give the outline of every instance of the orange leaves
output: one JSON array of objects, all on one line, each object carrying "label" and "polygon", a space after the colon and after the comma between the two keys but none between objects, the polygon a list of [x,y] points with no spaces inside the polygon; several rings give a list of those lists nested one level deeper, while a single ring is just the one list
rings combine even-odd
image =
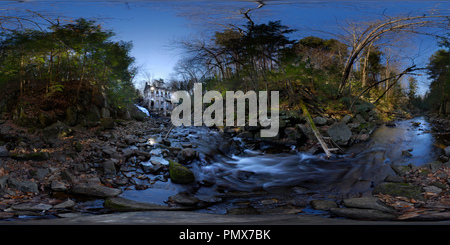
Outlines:
[{"label": "orange leaves", "polygon": [[7,174],[7,170],[6,172],[5,170],[2,166],[2,168],[0,168],[0,178],[6,175]]},{"label": "orange leaves", "polygon": [[404,179],[408,183],[414,184],[422,187],[423,200],[410,199],[405,197],[385,195],[381,194],[377,195],[381,201],[397,210],[400,215],[397,219],[401,220],[411,219],[422,220],[427,218],[430,219],[448,219],[450,212],[450,192],[448,191],[450,188],[450,182],[448,181],[450,174],[450,169],[445,164],[438,162],[433,162],[419,167],[412,168],[406,175]]}]

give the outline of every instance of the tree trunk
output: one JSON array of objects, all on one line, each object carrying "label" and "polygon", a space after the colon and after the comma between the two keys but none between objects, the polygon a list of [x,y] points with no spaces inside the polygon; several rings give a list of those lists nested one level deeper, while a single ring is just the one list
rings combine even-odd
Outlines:
[{"label": "tree trunk", "polygon": [[20,94],[19,97],[21,102],[23,98],[23,67],[24,63],[23,59],[23,55],[22,54],[21,59],[19,76],[20,82]]},{"label": "tree trunk", "polygon": [[305,115],[310,126],[313,131],[314,134],[322,148],[327,156],[327,158],[330,158],[332,156],[331,151],[334,151],[338,149],[336,148],[329,149],[325,141],[324,141],[322,136],[316,127],[309,113],[307,108],[302,99],[299,99],[299,103],[304,115]]},{"label": "tree trunk", "polygon": [[[404,17],[396,18],[397,19],[389,18],[388,21],[375,23],[370,25],[360,34],[354,34],[358,37],[353,38],[352,49],[346,63],[343,71],[339,88],[339,94],[341,96],[346,86],[354,63],[362,50],[368,45],[382,36],[386,33],[399,32],[417,32],[418,28],[441,25],[448,25],[448,20],[449,16],[432,16],[434,15],[427,16]],[[428,20],[433,19],[435,20]]]},{"label": "tree trunk", "polygon": [[370,53],[373,42],[371,42],[367,49],[367,51],[363,66],[362,77],[362,87],[366,87],[367,83],[367,73],[369,62]]},{"label": "tree trunk", "polygon": [[78,88],[77,89],[76,97],[75,97],[74,101],[75,103],[78,99],[81,88],[83,83],[84,77],[85,66],[85,62],[83,58],[83,63],[82,68],[81,75]]}]

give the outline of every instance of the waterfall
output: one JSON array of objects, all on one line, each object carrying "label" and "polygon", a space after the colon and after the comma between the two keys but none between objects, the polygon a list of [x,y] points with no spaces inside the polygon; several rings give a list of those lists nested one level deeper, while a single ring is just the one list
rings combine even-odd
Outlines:
[{"label": "waterfall", "polygon": [[148,116],[150,116],[150,114],[148,110],[144,107],[140,106],[136,104],[135,105],[136,107],[143,112]]}]

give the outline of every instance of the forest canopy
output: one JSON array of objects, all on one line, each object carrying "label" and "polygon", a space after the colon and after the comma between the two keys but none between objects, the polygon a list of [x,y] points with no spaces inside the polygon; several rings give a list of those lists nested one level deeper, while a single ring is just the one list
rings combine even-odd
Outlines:
[{"label": "forest canopy", "polygon": [[[208,36],[179,40],[178,47],[184,50],[184,55],[175,68],[176,78],[172,81],[173,89],[192,88],[192,83],[201,82],[207,90],[241,90],[245,91],[274,90],[280,91],[281,105],[286,109],[299,109],[299,100],[305,100],[308,106],[319,114],[363,110],[376,106],[386,111],[398,109],[424,109],[429,106],[438,107],[417,94],[417,81],[414,77],[419,73],[423,73],[430,69],[430,77],[434,81],[431,87],[440,86],[440,96],[430,96],[439,104],[444,98],[449,96],[443,83],[436,82],[438,74],[432,71],[438,60],[445,56],[446,50],[434,55],[429,67],[418,67],[413,58],[404,52],[410,40],[422,36],[438,38],[448,30],[449,16],[434,10],[427,14],[417,13],[399,14],[395,16],[380,14],[375,18],[364,22],[347,20],[337,26],[342,30],[334,33],[325,30],[330,38],[303,34],[278,20],[273,20],[257,23],[251,16],[266,5],[262,1],[258,7],[239,11],[245,24],[218,23],[215,31],[210,31]],[[444,79],[444,75],[440,74],[440,80]],[[293,39],[294,35],[302,38]]]},{"label": "forest canopy", "polygon": [[133,100],[136,92],[132,81],[137,71],[134,65],[134,58],[129,55],[133,46],[132,42],[118,41],[111,40],[115,33],[104,29],[94,20],[81,19],[71,20],[63,22],[56,21],[46,28],[17,28],[12,30],[4,29],[0,36],[0,85],[20,88],[20,100],[28,87],[45,86],[45,96],[50,97],[58,92],[62,92],[70,81],[77,84],[77,91],[73,102],[77,101],[82,85],[94,86],[107,96],[110,103],[119,107],[123,106]]}]

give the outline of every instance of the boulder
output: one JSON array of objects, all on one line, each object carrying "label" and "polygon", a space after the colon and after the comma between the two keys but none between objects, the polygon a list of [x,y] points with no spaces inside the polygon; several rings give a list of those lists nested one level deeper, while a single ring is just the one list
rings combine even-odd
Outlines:
[{"label": "boulder", "polygon": [[317,138],[316,138],[312,129],[308,124],[297,124],[296,126],[300,129],[303,134],[306,135],[307,138],[313,142],[317,142]]},{"label": "boulder", "polygon": [[116,196],[122,193],[121,189],[114,188],[110,188],[99,184],[97,183],[82,183],[76,185],[71,188],[71,192],[77,194],[81,194],[90,196],[103,197],[111,197]]},{"label": "boulder", "polygon": [[35,179],[37,179],[41,181],[45,179],[45,178],[50,172],[50,170],[45,168],[37,168],[37,169],[31,172],[31,176]]},{"label": "boulder", "polygon": [[67,191],[68,189],[67,185],[68,186],[64,180],[62,181],[54,180],[51,182],[51,186],[50,186],[52,190],[57,191]]},{"label": "boulder", "polygon": [[406,174],[411,170],[411,167],[406,165],[404,165],[392,164],[391,167],[395,172],[398,175],[402,177],[407,175]]},{"label": "boulder", "polygon": [[342,119],[341,122],[345,123],[346,124],[351,122],[352,118],[353,117],[349,115],[345,115]]},{"label": "boulder", "polygon": [[[219,143],[219,150],[223,153],[227,155],[231,155],[234,154],[236,155],[242,153],[243,151],[242,147],[234,140],[228,140],[224,142],[223,141],[220,145]],[[255,136],[256,138],[256,135]]]},{"label": "boulder", "polygon": [[112,155],[117,152],[115,148],[107,146],[105,146],[101,148],[101,151],[106,154],[108,155]]},{"label": "boulder", "polygon": [[397,211],[392,207],[387,205],[380,200],[376,197],[369,196],[371,197],[366,197],[354,198],[344,199],[343,202],[344,205],[349,208],[356,208],[371,209],[378,210],[382,212],[390,213],[394,213]]},{"label": "boulder", "polygon": [[101,118],[107,118],[111,116],[110,111],[109,109],[102,107],[100,112],[101,116]]},{"label": "boulder", "polygon": [[11,188],[24,192],[29,192],[38,193],[38,185],[34,182],[26,180],[20,181],[16,179],[12,178],[9,178],[8,181],[8,186]]},{"label": "boulder", "polygon": [[402,156],[408,157],[412,157],[413,155],[408,151],[402,151]]},{"label": "boulder", "polygon": [[141,162],[141,166],[144,173],[151,174],[157,174],[164,169],[163,164],[157,161],[151,160],[152,161],[145,162]]},{"label": "boulder", "polygon": [[84,114],[87,121],[92,122],[97,122],[101,119],[100,110],[97,106],[91,105],[92,106],[88,106],[86,110],[85,110],[83,114]]},{"label": "boulder", "polygon": [[67,124],[71,126],[75,126],[77,122],[77,120],[78,110],[76,106],[73,106],[68,108],[65,113],[65,120],[64,120]]},{"label": "boulder", "polygon": [[356,121],[352,123],[348,123],[347,126],[352,130],[357,130],[358,128],[359,126],[360,128],[361,123],[357,121]]},{"label": "boulder", "polygon": [[436,186],[427,186],[423,188],[425,192],[435,193],[436,194],[440,194],[442,191],[442,189]]},{"label": "boulder", "polygon": [[113,161],[109,159],[104,162],[103,163],[104,174],[109,175],[114,175],[116,172],[115,164],[114,161]]},{"label": "boulder", "polygon": [[69,182],[70,183],[74,183],[76,181],[76,177],[69,171],[67,170],[63,170],[60,175],[62,179]]},{"label": "boulder", "polygon": [[169,162],[169,171],[172,182],[180,184],[187,184],[193,182],[195,179],[194,173],[190,170],[179,163],[171,160]]},{"label": "boulder", "polygon": [[48,143],[55,139],[62,138],[60,137],[65,137],[69,135],[73,132],[68,126],[63,123],[59,121],[43,129],[42,134],[43,134],[42,139],[43,137],[44,142]]},{"label": "boulder", "polygon": [[361,219],[368,220],[394,220],[398,217],[395,214],[382,212],[378,210],[371,209],[349,208],[333,208],[329,210],[332,214],[340,217],[344,217],[357,220]]},{"label": "boulder", "polygon": [[284,133],[285,133],[288,139],[293,140],[297,140],[301,139],[302,135],[302,132],[298,129],[294,127],[288,127],[284,129]]},{"label": "boulder", "polygon": [[9,175],[6,175],[0,178],[0,190],[1,190],[7,187],[7,182],[9,178]]},{"label": "boulder", "polygon": [[177,155],[177,160],[182,163],[190,162],[191,161],[196,158],[197,158],[198,154],[196,151],[191,148],[183,148]]},{"label": "boulder", "polygon": [[76,204],[75,201],[72,200],[68,198],[64,201],[54,206],[53,205],[53,209],[69,209],[75,207]]},{"label": "boulder", "polygon": [[422,189],[420,186],[407,183],[399,183],[390,182],[386,183],[382,183],[378,185],[374,188],[372,193],[375,194],[387,194],[393,196],[400,196],[412,199],[420,200],[424,200],[424,198],[422,194]]},{"label": "boulder", "polygon": [[384,180],[385,182],[389,182],[400,183],[404,182],[404,179],[401,177],[397,175],[388,175]]},{"label": "boulder", "polygon": [[328,134],[332,139],[334,141],[338,144],[344,144],[351,138],[352,134],[351,130],[348,127],[345,123],[341,122],[339,123],[337,123],[329,127],[329,128],[327,131]]},{"label": "boulder", "polygon": [[450,157],[450,146],[447,146],[444,150],[446,156]]},{"label": "boulder", "polygon": [[199,199],[191,194],[185,191],[178,193],[175,195],[169,197],[169,201],[170,201],[174,203],[186,206],[194,206],[198,204],[199,203]]},{"label": "boulder", "polygon": [[114,120],[112,117],[105,117],[100,119],[100,124],[103,128],[108,129],[113,129],[115,125]]},{"label": "boulder", "polygon": [[434,162],[426,163],[428,164],[424,165],[430,169],[432,173],[435,173],[442,168],[443,164],[442,162],[438,161],[432,161]]},{"label": "boulder", "polygon": [[363,118],[364,117],[359,114],[357,114],[355,118],[361,123],[366,123],[366,120]]},{"label": "boulder", "polygon": [[317,116],[319,117],[314,118],[313,121],[315,125],[321,126],[326,125],[327,121],[327,119],[323,117]]},{"label": "boulder", "polygon": [[169,210],[169,207],[167,205],[163,205],[154,203],[145,202],[139,202],[131,200],[121,197],[110,197],[106,199],[104,206],[111,209],[119,211],[134,211],[155,210]]},{"label": "boulder", "polygon": [[11,155],[9,151],[3,146],[0,146],[0,157],[9,157]]},{"label": "boulder", "polygon": [[335,201],[327,200],[312,200],[310,203],[313,209],[318,210],[325,210],[327,211],[333,208],[337,208],[338,206],[338,205]]},{"label": "boulder", "polygon": [[10,207],[13,209],[19,211],[40,211],[42,212],[48,210],[52,208],[52,205],[41,203],[20,203],[22,204],[17,204]]}]

